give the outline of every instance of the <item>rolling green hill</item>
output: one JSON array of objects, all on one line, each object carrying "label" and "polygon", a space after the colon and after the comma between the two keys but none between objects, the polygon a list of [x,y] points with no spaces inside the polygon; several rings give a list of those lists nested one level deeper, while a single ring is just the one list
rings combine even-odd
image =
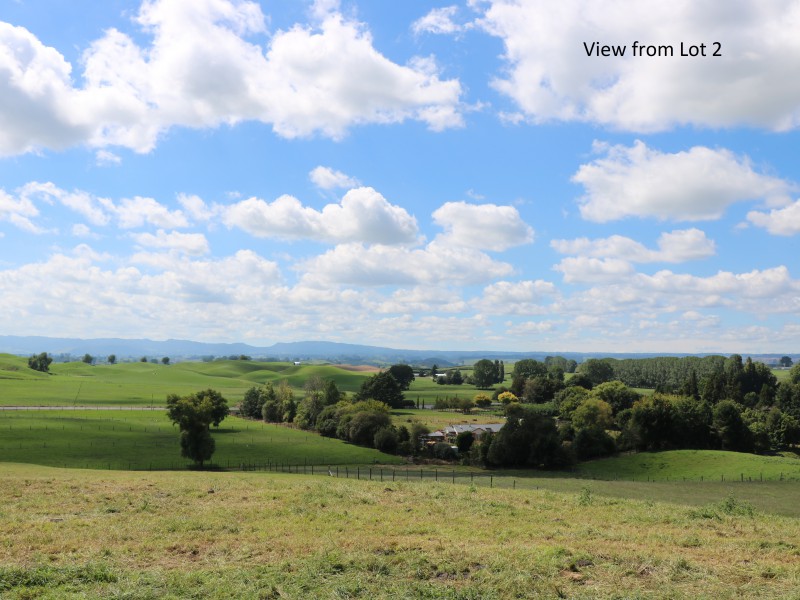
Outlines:
[{"label": "rolling green hill", "polygon": [[210,387],[221,392],[232,406],[238,403],[247,389],[255,385],[286,380],[301,394],[303,383],[313,376],[333,379],[342,391],[355,392],[370,373],[351,371],[329,365],[293,365],[289,363],[266,363],[251,361],[186,362],[169,365],[136,362],[111,365],[90,365],[80,362],[52,364],[49,373],[41,373],[28,368],[26,358],[0,354],[0,379],[2,386],[0,405],[41,406],[159,406],[164,404],[167,395],[171,393],[185,394]]},{"label": "rolling green hill", "polygon": [[590,461],[579,464],[577,472],[580,476],[604,479],[669,480],[673,481],[684,480],[725,481],[758,480],[800,480],[800,459],[795,457],[767,456],[733,452],[704,450],[677,450],[661,452],[646,452]]}]

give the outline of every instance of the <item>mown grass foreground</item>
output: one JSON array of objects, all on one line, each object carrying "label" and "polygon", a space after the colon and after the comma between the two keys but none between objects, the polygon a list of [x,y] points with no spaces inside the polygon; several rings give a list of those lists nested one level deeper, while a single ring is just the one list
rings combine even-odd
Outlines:
[{"label": "mown grass foreground", "polygon": [[253,473],[139,473],[80,471],[14,465],[0,465],[0,596],[11,598],[192,598],[554,598],[679,598],[792,597],[800,587],[800,520],[761,514],[732,497],[699,508],[601,497],[583,488],[579,493],[479,488],[464,485],[366,482],[309,476]]}]

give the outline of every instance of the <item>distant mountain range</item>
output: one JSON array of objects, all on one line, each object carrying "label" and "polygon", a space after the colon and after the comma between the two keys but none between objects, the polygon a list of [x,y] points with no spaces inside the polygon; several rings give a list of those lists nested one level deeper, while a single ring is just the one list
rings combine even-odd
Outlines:
[{"label": "distant mountain range", "polygon": [[[683,356],[687,354],[657,353],[609,353],[543,352],[539,351],[519,352],[490,350],[480,351],[438,350],[414,350],[322,341],[283,342],[264,347],[254,346],[242,343],[208,343],[173,339],[162,341],[142,339],[103,338],[95,339],[59,338],[32,336],[0,336],[0,352],[21,355],[48,352],[57,359],[70,357],[78,358],[87,353],[101,359],[115,353],[117,360],[168,357],[172,359],[195,360],[245,355],[257,359],[288,360],[322,360],[341,363],[386,365],[403,362],[424,365],[451,366],[471,362],[483,358],[513,361],[528,358],[542,360],[547,356],[558,355],[581,362],[589,358],[606,357],[621,358],[644,358],[658,356]],[[783,354],[751,354],[753,359],[768,362],[777,361]],[[789,355],[797,361],[798,355]]]}]

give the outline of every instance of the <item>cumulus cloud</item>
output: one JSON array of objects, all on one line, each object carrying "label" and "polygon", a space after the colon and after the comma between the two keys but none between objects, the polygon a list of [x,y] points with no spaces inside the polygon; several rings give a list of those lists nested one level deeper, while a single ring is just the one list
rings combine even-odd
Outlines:
[{"label": "cumulus cloud", "polygon": [[31,199],[23,195],[15,197],[0,189],[0,221],[6,221],[18,228],[31,233],[42,233],[44,230],[34,223],[32,220],[40,214],[38,209]]},{"label": "cumulus cloud", "polygon": [[195,233],[165,232],[163,229],[159,229],[156,234],[146,233],[133,234],[132,236],[136,243],[145,247],[160,249],[175,250],[188,255],[195,256],[203,255],[209,253],[209,245],[207,240],[203,234]]},{"label": "cumulus cloud", "polygon": [[541,280],[525,280],[516,282],[500,281],[484,288],[482,297],[475,301],[475,305],[488,314],[514,314],[525,315],[540,314],[546,311],[546,307],[552,299],[558,295],[557,288],[553,283]]},{"label": "cumulus cloud", "polygon": [[493,260],[485,254],[474,249],[450,246],[434,241],[423,248],[416,249],[394,246],[377,245],[367,246],[358,243],[342,244],[297,266],[305,273],[304,279],[318,285],[343,284],[364,286],[442,284],[452,283],[465,285],[481,283],[512,274],[513,268],[509,264]]},{"label": "cumulus cloud", "polygon": [[652,250],[630,238],[618,235],[592,240],[581,238],[570,240],[559,239],[551,241],[551,247],[561,254],[579,255],[597,258],[613,258],[638,263],[661,262],[677,263],[714,256],[716,249],[714,241],[707,238],[705,232],[693,228],[686,230],[678,230],[662,233],[657,242],[659,250]]},{"label": "cumulus cloud", "polygon": [[310,180],[319,188],[324,190],[341,189],[347,189],[356,187],[360,185],[358,180],[345,174],[340,171],[334,170],[328,167],[318,166],[309,173]]},{"label": "cumulus cloud", "polygon": [[[72,84],[78,75],[58,50],[46,46],[28,30],[0,22],[0,155],[12,155],[44,148],[60,149],[82,143],[97,147],[120,145],[142,153],[153,149],[160,134],[173,126],[203,128],[254,120],[271,125],[278,135],[290,138],[319,134],[339,140],[353,126],[369,123],[396,123],[409,119],[422,121],[435,131],[462,125],[459,81],[442,79],[432,59],[410,59],[405,66],[391,61],[376,49],[371,35],[363,24],[344,18],[335,3],[325,2],[312,12],[321,20],[314,25],[299,25],[271,34],[265,52],[258,40],[266,35],[265,18],[258,3],[247,0],[144,0],[135,21],[152,43],[140,46],[131,35],[112,28],[83,52],[82,88]],[[98,159],[115,161],[111,155],[98,155]]]},{"label": "cumulus cloud", "polygon": [[534,238],[534,230],[522,220],[517,209],[511,206],[500,206],[493,204],[469,204],[465,202],[447,202],[433,213],[434,222],[441,226],[446,232],[438,237],[442,243],[466,247],[497,251],[532,242]]},{"label": "cumulus cloud", "polygon": [[561,272],[566,283],[604,283],[615,282],[627,279],[634,274],[634,269],[628,261],[612,258],[569,257],[564,259],[554,266],[554,270]]},{"label": "cumulus cloud", "polygon": [[380,194],[372,188],[364,187],[348,191],[339,203],[327,205],[320,211],[305,206],[297,199],[286,194],[272,202],[251,198],[231,205],[224,210],[223,221],[230,227],[237,227],[257,237],[273,237],[285,239],[312,239],[329,242],[361,242],[381,244],[406,244],[416,242],[418,235],[417,220],[403,208],[391,204]]},{"label": "cumulus cloud", "polygon": [[[551,120],[584,121],[632,131],[652,132],[680,125],[707,127],[757,126],[775,130],[790,130],[800,125],[800,89],[793,74],[800,71],[800,39],[794,34],[800,26],[800,5],[792,0],[778,0],[768,3],[743,0],[734,5],[700,3],[689,0],[662,0],[640,3],[617,0],[598,2],[591,0],[488,0],[476,5],[484,7],[479,23],[483,29],[504,42],[505,74],[492,81],[495,88],[512,99],[519,109],[516,118],[536,123]],[[624,58],[588,56],[583,45],[593,43],[628,46]],[[632,56],[632,42],[648,45],[672,45],[674,57]],[[706,43],[706,57],[679,57],[681,41],[690,44]],[[720,56],[713,57],[715,40],[721,42]]]},{"label": "cumulus cloud", "polygon": [[700,146],[679,153],[663,153],[637,141],[632,147],[597,144],[595,149],[604,152],[603,156],[581,166],[573,177],[573,181],[584,186],[586,193],[579,201],[582,218],[597,222],[606,222],[627,217],[651,217],[663,220],[681,220],[690,221],[719,219],[731,204],[747,200],[761,200],[776,207],[789,202],[789,192],[796,186],[781,179],[756,172],[746,157],[740,157],[725,149],[715,150]]},{"label": "cumulus cloud", "polygon": [[747,216],[748,221],[757,226],[767,229],[771,234],[785,236],[795,235],[800,233],[800,199],[790,205],[780,209],[773,209],[768,212],[754,211],[749,212]]},{"label": "cumulus cloud", "polygon": [[[278,266],[250,251],[240,251],[231,256],[210,260],[192,260],[187,257],[171,257],[162,267],[151,265],[138,266],[128,261],[110,268],[108,258],[81,244],[71,252],[57,253],[44,260],[12,269],[0,270],[0,291],[5,305],[0,320],[5,331],[21,332],[17,323],[24,323],[25,335],[52,335],[53,331],[85,338],[85,324],[89,321],[96,336],[116,335],[125,330],[128,336],[167,337],[171,334],[204,338],[225,338],[233,322],[246,331],[256,321],[266,324],[270,321],[262,304],[282,282]],[[212,316],[219,314],[221,304],[225,310],[224,323]]]},{"label": "cumulus cloud", "polygon": [[123,199],[115,206],[108,202],[107,206],[116,214],[120,228],[126,229],[137,228],[147,224],[169,229],[186,227],[190,224],[181,210],[172,210],[152,198],[136,196],[136,197]]}]

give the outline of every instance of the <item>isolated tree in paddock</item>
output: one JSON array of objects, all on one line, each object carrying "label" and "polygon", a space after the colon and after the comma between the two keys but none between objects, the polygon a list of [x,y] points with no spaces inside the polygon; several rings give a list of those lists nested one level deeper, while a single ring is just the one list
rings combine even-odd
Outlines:
[{"label": "isolated tree in paddock", "polygon": [[180,428],[180,437],[181,455],[192,460],[202,468],[205,462],[211,458],[215,449],[215,442],[210,432],[210,427],[212,423],[218,426],[225,415],[220,416],[223,411],[227,416],[227,402],[218,392],[210,389],[181,397],[176,394],[172,394],[167,397],[167,414],[171,421]]},{"label": "isolated tree in paddock", "polygon": [[82,357],[82,362],[83,362],[90,365],[94,362],[94,357],[87,353]]},{"label": "isolated tree in paddock", "polygon": [[168,357],[163,357],[161,360],[161,361],[163,365],[169,365],[170,363],[170,358]]},{"label": "isolated tree in paddock", "polygon": [[779,366],[786,368],[790,367],[793,365],[793,361],[791,357],[787,356],[784,356],[780,358],[779,362]]},{"label": "isolated tree in paddock", "polygon": [[405,391],[409,389],[411,383],[414,381],[415,377],[414,371],[412,367],[406,364],[395,364],[390,367],[388,371],[392,374],[400,385],[402,390]]},{"label": "isolated tree in paddock", "polygon": [[117,358],[115,354],[112,354],[107,357],[107,362],[112,365],[116,363]]},{"label": "isolated tree in paddock", "polygon": [[32,369],[42,372],[49,372],[49,367],[53,360],[45,351],[37,355],[32,355],[28,360],[28,366]]},{"label": "isolated tree in paddock", "polygon": [[498,374],[495,363],[487,359],[481,359],[474,364],[473,369],[473,377],[474,383],[478,388],[485,389],[489,388],[497,382]]},{"label": "isolated tree in paddock", "polygon": [[359,401],[373,399],[386,404],[393,409],[400,408],[404,406],[405,401],[402,389],[400,385],[393,375],[388,370],[374,375],[363,382],[360,389],[356,395],[356,400]]},{"label": "isolated tree in paddock", "polygon": [[148,362],[148,358],[145,356],[143,356],[138,360],[143,363],[147,363]]}]

